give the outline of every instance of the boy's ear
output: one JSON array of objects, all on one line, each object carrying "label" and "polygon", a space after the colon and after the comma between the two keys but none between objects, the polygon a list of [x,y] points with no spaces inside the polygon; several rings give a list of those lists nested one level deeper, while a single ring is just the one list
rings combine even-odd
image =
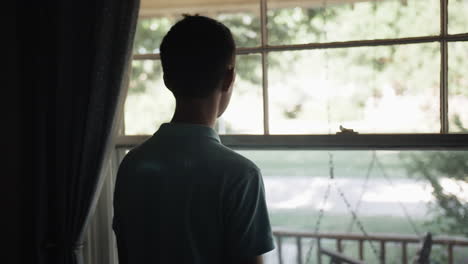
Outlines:
[{"label": "boy's ear", "polygon": [[223,80],[222,89],[222,91],[227,92],[231,87],[234,81],[235,77],[235,72],[234,67],[231,66],[231,67],[227,69],[225,76]]}]

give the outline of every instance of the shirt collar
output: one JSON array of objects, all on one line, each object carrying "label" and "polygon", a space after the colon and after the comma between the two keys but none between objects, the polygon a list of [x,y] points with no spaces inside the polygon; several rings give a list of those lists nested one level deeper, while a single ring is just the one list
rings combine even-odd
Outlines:
[{"label": "shirt collar", "polygon": [[170,135],[187,138],[206,137],[213,139],[219,143],[221,143],[220,138],[218,134],[215,130],[208,126],[198,124],[182,123],[163,123],[159,129],[156,133],[160,133]]}]

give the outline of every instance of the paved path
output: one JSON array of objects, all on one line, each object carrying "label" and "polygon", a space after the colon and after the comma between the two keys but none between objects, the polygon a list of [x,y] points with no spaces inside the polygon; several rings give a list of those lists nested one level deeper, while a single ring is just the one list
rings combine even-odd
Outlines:
[{"label": "paved path", "polygon": [[[399,203],[403,204],[411,214],[412,217],[424,217],[427,212],[427,203],[433,200],[431,192],[432,188],[427,183],[410,179],[392,179],[393,186],[383,178],[370,178],[362,196],[362,200],[359,211],[359,215],[379,216],[384,215],[399,216],[404,217],[404,213]],[[333,186],[328,201],[324,206],[322,203],[328,181],[328,177],[316,177],[296,176],[292,177],[276,176],[269,176],[264,178],[268,206],[271,211],[286,209],[306,209],[317,210],[323,207],[326,212],[339,213],[347,213],[349,212],[342,199]],[[335,179],[337,185],[343,192],[345,196],[353,207],[355,207],[361,196],[365,183],[365,179],[360,177],[351,178]]]}]

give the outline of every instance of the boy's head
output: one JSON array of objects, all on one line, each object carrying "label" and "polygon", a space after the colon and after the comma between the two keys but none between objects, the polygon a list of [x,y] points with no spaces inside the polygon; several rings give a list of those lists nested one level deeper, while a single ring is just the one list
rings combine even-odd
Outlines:
[{"label": "boy's head", "polygon": [[216,89],[225,89],[232,85],[235,60],[235,43],[229,29],[218,21],[207,17],[197,15],[193,16],[185,15],[183,19],[178,22],[174,25],[163,39],[160,49],[161,59],[164,75],[164,80],[167,88],[171,90],[176,98],[205,98],[213,94]]}]

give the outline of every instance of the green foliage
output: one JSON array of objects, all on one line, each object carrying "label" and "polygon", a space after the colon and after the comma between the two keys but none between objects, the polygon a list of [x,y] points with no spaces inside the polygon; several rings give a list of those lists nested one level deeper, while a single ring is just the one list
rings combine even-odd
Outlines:
[{"label": "green foliage", "polygon": [[[443,177],[464,183],[468,183],[468,152],[464,151],[454,151],[446,152],[440,151],[438,152],[425,152],[406,154],[401,155],[402,160],[405,161],[406,167],[410,174],[416,177],[421,177],[430,183],[433,189],[433,195],[435,199],[435,204],[431,204],[429,209],[432,210],[433,218],[425,223],[427,229],[437,233],[450,234],[457,236],[468,236],[468,203],[458,196],[446,191],[440,181]],[[445,253],[445,249],[435,248],[431,254],[431,261],[434,263],[447,263],[447,257]],[[466,255],[457,255],[460,259],[466,257]]]},{"label": "green foliage", "polygon": [[[235,14],[222,14],[217,18],[230,29],[234,37],[237,47],[254,47],[260,45],[260,19],[258,16],[254,16],[250,14],[237,13]],[[242,56],[242,67],[237,67],[236,70],[241,79],[247,80],[254,85],[260,85],[262,80],[255,72],[255,69],[258,68],[261,62],[260,57],[254,56]]]},{"label": "green foliage", "polygon": [[304,40],[319,39],[325,33],[323,25],[323,21],[324,17],[331,17],[335,15],[334,12],[329,12],[329,9],[319,8],[317,9],[291,8],[285,9],[276,9],[268,11],[268,20],[273,22],[266,24],[269,32],[269,42],[273,44],[282,44],[303,43]]},{"label": "green foliage", "polygon": [[[402,153],[401,157],[410,175],[421,177],[429,182],[433,189],[433,195],[435,199],[435,204],[432,204],[430,208],[433,213],[434,217],[430,220],[426,222],[426,227],[430,230],[434,230],[446,234],[451,234],[459,236],[468,236],[468,202],[457,196],[446,191],[441,184],[440,179],[443,177],[464,183],[468,183],[468,152],[464,151],[448,151],[446,152],[440,151],[438,152]],[[435,263],[447,263],[447,257],[444,250],[437,248],[431,253],[431,260]],[[465,128],[457,114],[454,118],[454,123],[461,132],[468,132],[468,129]],[[461,186],[458,186],[463,190]]]},{"label": "green foliage", "polygon": [[162,73],[162,67],[159,61],[152,61],[147,60],[143,61],[132,61],[132,76],[129,87],[129,92],[133,94],[140,94],[145,92],[147,88],[148,83],[161,79]]},{"label": "green foliage", "polygon": [[171,17],[160,17],[158,18],[144,18],[139,20],[135,37],[134,53],[146,54],[147,53],[159,53],[159,48],[163,38],[173,24],[175,23],[176,19]]},{"label": "green foliage", "polygon": [[[410,175],[421,177],[429,182],[433,189],[433,194],[436,201],[436,205],[432,207],[435,218],[427,224],[437,226],[443,233],[468,236],[468,203],[456,195],[445,190],[441,183],[441,178],[447,178],[457,182],[468,183],[468,152],[464,151],[440,151],[436,152],[405,153],[400,156],[405,162],[406,167]],[[459,186],[462,191],[463,186]]]},{"label": "green foliage", "polygon": [[[159,47],[163,38],[175,21],[174,18],[163,18],[158,18],[140,19],[138,23],[134,44],[134,53],[138,54],[159,53]],[[162,75],[162,68],[159,61],[151,61],[133,61],[132,66],[132,76],[129,88],[129,93],[136,94],[144,93],[147,89],[148,84],[152,83],[157,80],[160,80]]]}]

